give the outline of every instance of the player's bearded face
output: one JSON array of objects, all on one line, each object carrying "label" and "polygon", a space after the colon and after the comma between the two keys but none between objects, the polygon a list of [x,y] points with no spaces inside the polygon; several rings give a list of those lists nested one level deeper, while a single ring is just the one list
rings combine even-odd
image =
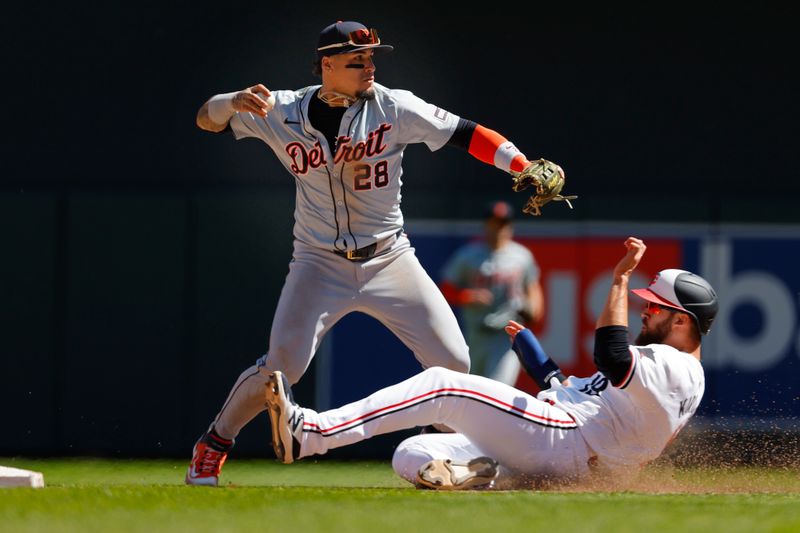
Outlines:
[{"label": "player's bearded face", "polygon": [[662,344],[669,334],[671,330],[674,317],[674,313],[663,312],[666,318],[659,319],[652,315],[643,319],[643,326],[639,334],[635,340],[635,345],[640,346],[644,346],[650,344]]}]

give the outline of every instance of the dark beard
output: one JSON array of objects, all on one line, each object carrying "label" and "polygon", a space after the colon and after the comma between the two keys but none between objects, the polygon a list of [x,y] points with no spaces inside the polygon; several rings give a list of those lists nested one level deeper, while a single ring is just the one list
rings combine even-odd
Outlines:
[{"label": "dark beard", "polygon": [[375,92],[374,88],[370,88],[363,91],[360,91],[356,96],[361,99],[368,100],[374,100],[376,95],[375,96]]},{"label": "dark beard", "polygon": [[672,316],[670,319],[663,322],[654,329],[646,331],[641,331],[635,340],[635,346],[643,346],[651,344],[662,344],[670,332],[672,321]]}]

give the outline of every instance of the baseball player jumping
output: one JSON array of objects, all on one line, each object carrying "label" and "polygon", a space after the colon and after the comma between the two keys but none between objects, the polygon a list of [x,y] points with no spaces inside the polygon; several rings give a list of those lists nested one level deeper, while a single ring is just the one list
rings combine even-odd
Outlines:
[{"label": "baseball player jumping", "polygon": [[[375,82],[374,54],[393,49],[381,41],[376,31],[354,21],[338,22],[321,30],[314,73],[322,77],[322,84],[295,90],[269,90],[260,83],[247,89],[210,98],[197,113],[197,126],[211,132],[232,131],[236,138],[257,137],[269,146],[296,181],[296,199],[293,256],[272,324],[267,353],[239,376],[216,418],[196,444],[186,478],[188,484],[217,485],[220,470],[240,430],[264,409],[264,391],[270,375],[279,369],[290,384],[297,382],[306,370],[327,331],[346,314],[359,310],[379,320],[405,343],[424,368],[441,367],[464,373],[470,368],[468,349],[454,314],[433,281],[423,269],[403,231],[403,216],[400,209],[403,151],[410,143],[425,143],[432,151],[450,145],[467,150],[471,155],[506,172],[522,175],[526,169],[544,169],[530,161],[500,134],[426,102],[408,91],[385,88]],[[548,167],[547,184],[553,184],[555,200],[563,180],[563,171],[556,165]]]},{"label": "baseball player jumping", "polygon": [[287,378],[277,371],[270,376],[267,398],[273,429],[273,445],[279,458],[286,463],[392,431],[439,423],[452,427],[457,433],[420,434],[403,441],[395,451],[392,464],[398,475],[418,486],[437,489],[502,488],[519,487],[521,482],[542,481],[564,483],[594,480],[618,483],[636,474],[641,466],[657,458],[695,412],[704,392],[704,375],[701,363],[701,335],[708,332],[718,307],[715,291],[703,278],[681,269],[662,270],[647,288],[632,291],[648,301],[635,345],[628,345],[628,282],[647,248],[641,240],[631,237],[625,241],[627,252],[614,269],[612,285],[597,324],[594,357],[598,372],[587,378],[563,377],[554,362],[546,356],[531,332],[511,320],[506,329],[523,364],[544,389],[536,397],[484,377],[433,367],[403,382],[381,390],[364,399],[321,414],[294,404]]}]

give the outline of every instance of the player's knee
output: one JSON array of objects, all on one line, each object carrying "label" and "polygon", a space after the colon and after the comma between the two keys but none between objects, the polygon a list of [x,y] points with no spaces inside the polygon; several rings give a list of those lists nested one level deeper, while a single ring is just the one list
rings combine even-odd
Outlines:
[{"label": "player's knee", "polygon": [[263,359],[263,369],[268,372],[279,370],[284,374],[291,384],[297,383],[306,371],[309,362],[304,358],[292,357],[289,351],[279,348],[271,348],[268,354]]},{"label": "player's knee", "polygon": [[433,364],[458,372],[465,373],[469,373],[470,367],[470,361],[469,352],[465,345],[464,350],[452,349],[448,349],[445,354],[438,358]]},{"label": "player's knee", "polygon": [[392,467],[396,474],[411,483],[415,483],[418,471],[421,466],[432,459],[431,454],[426,451],[420,436],[413,436],[400,443],[393,454],[392,461]]},{"label": "player's knee", "polygon": [[469,348],[465,340],[462,339],[458,350],[454,350],[455,356],[455,362],[454,366],[450,367],[453,370],[464,373],[469,373],[471,365],[471,360],[469,352]]},{"label": "player's knee", "polygon": [[249,367],[243,371],[241,373],[237,379],[236,383],[237,385],[255,377],[259,372],[259,367],[256,365]]}]

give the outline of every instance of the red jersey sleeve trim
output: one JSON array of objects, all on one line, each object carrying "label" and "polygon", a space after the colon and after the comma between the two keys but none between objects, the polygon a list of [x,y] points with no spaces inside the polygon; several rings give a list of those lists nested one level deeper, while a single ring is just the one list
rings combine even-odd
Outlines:
[{"label": "red jersey sleeve trim", "polygon": [[635,373],[637,365],[639,355],[637,350],[633,346],[629,346],[629,351],[631,354],[631,362],[630,367],[628,371],[620,383],[613,386],[623,389],[626,388],[631,381]]}]

